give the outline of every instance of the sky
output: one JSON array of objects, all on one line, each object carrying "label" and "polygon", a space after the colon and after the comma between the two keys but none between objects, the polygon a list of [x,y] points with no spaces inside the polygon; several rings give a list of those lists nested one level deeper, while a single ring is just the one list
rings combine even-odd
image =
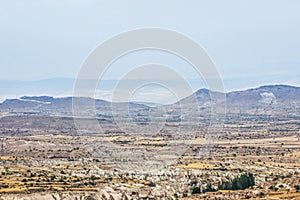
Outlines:
[{"label": "sky", "polygon": [[[300,1],[296,0],[226,0],[211,0],[207,1],[197,0],[186,1],[168,0],[161,1],[157,0],[148,1],[142,0],[124,0],[120,1],[112,0],[107,1],[97,0],[12,0],[6,1],[2,0],[0,8],[0,65],[1,69],[0,80],[12,80],[31,81],[56,78],[76,78],[82,64],[92,50],[100,44],[113,36],[129,30],[147,27],[155,27],[177,31],[189,37],[203,47],[215,64],[227,90],[232,90],[258,86],[264,84],[284,83],[285,84],[300,85]],[[151,62],[166,63],[187,77],[193,79],[198,78],[188,64],[162,52],[154,52],[144,51],[131,55],[115,63],[107,73],[104,79],[118,79],[134,65]]]}]

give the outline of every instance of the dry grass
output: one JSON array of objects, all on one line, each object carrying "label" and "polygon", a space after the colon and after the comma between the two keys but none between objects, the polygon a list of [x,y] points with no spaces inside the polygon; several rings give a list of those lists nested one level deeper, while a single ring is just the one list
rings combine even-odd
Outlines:
[{"label": "dry grass", "polygon": [[291,193],[283,192],[285,193],[277,194],[279,193],[272,194],[272,193],[266,196],[266,199],[294,199],[299,200],[300,198],[300,193],[293,192]]},{"label": "dry grass", "polygon": [[13,188],[2,188],[0,189],[0,193],[19,193],[27,191],[27,188],[24,188],[17,187]]},{"label": "dry grass", "polygon": [[179,168],[188,169],[218,169],[218,167],[214,166],[216,165],[201,163],[191,163],[187,165],[180,165],[176,166]]}]

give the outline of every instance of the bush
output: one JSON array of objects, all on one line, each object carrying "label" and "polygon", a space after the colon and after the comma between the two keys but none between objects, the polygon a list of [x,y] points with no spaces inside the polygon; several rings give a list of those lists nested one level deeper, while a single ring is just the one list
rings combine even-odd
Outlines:
[{"label": "bush", "polygon": [[155,187],[157,185],[155,183],[151,182],[149,184],[150,187]]},{"label": "bush", "polygon": [[94,181],[98,179],[100,178],[95,176],[96,175],[91,175],[90,180]]}]

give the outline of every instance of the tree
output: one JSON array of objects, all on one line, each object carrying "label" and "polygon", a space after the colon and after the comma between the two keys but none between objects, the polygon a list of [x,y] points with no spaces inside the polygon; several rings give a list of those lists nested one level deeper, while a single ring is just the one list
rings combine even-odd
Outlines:
[{"label": "tree", "polygon": [[201,192],[200,188],[198,187],[194,187],[192,191],[192,194],[200,194]]}]

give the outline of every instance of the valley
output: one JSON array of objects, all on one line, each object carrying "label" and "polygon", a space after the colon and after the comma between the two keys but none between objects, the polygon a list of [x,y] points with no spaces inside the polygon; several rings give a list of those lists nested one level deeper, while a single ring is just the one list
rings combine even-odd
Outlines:
[{"label": "valley", "polygon": [[[86,102],[94,99],[81,99],[83,110],[77,117],[72,114],[71,98],[56,99],[49,97],[31,97],[34,101],[11,100],[3,102],[0,106],[1,113],[0,124],[1,139],[0,174],[0,199],[85,199],[232,199],[299,199],[300,171],[300,119],[299,104],[300,89],[295,87],[281,86],[270,86],[226,94],[226,114],[220,113],[219,117],[213,118],[210,91],[200,90],[193,96],[199,104],[193,104],[189,97],[175,104],[164,106],[164,114],[161,113],[162,108],[152,107],[137,103],[129,104],[129,114],[121,110],[127,109],[127,104],[121,103],[116,106],[119,110],[117,119],[112,116],[111,103],[95,99],[96,114],[92,115]],[[250,174],[254,176],[255,184],[243,189],[224,189],[222,185],[230,183],[241,176]],[[272,93],[271,99],[265,99],[265,93]],[[155,120],[163,125],[158,128]],[[220,124],[211,124],[215,120]]]}]

